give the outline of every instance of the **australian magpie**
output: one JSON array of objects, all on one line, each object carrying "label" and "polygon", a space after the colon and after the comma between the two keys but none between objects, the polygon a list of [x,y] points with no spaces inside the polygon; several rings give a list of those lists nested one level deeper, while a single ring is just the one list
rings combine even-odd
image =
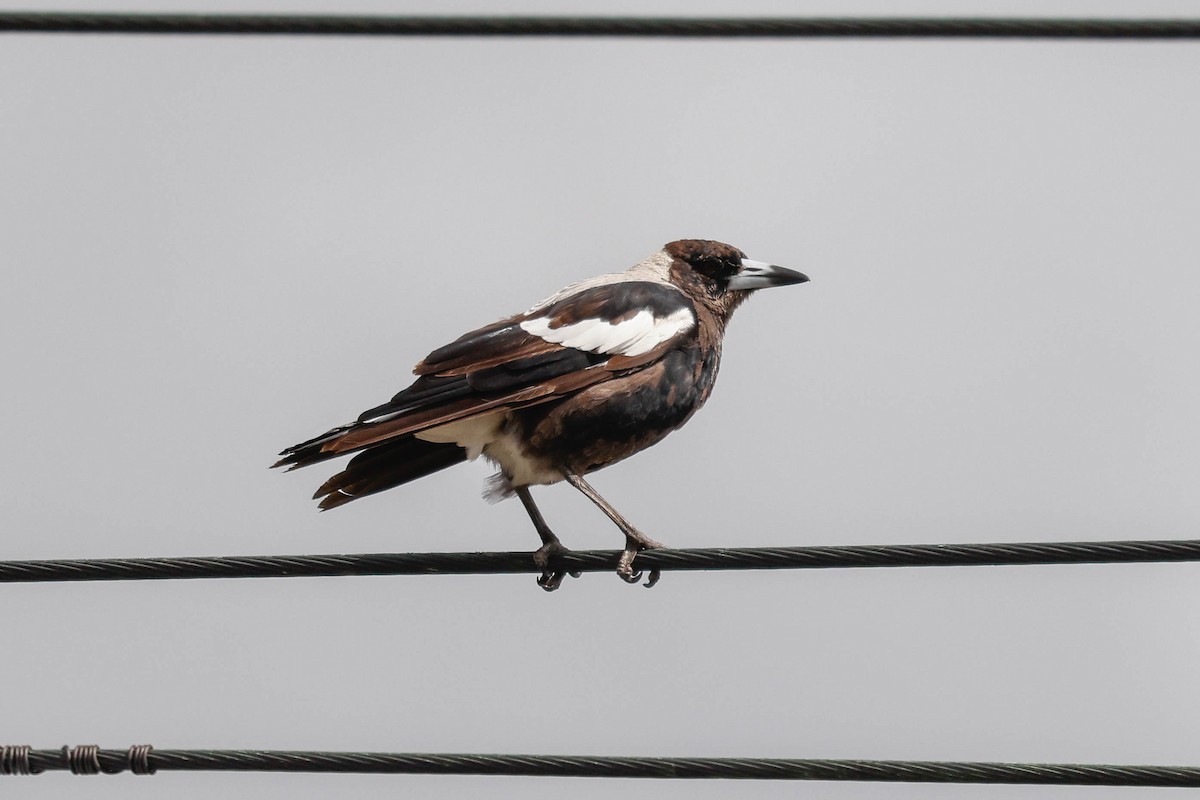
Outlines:
[{"label": "australian magpie", "polygon": [[[528,487],[567,481],[597,505],[624,533],[626,542],[617,573],[628,582],[639,580],[632,565],[639,550],[663,546],[635,528],[592,488],[583,476],[622,460],[654,444],[685,423],[708,398],[717,375],[726,325],[735,309],[755,290],[808,281],[800,272],[752,260],[736,247],[710,240],[673,241],[624,272],[599,276],[567,287],[529,309],[473,331],[430,353],[413,369],[418,379],[387,402],[363,412],[358,419],[284,450],[275,466],[302,467],[351,453],[358,454],[315,492],[323,511],[482,456],[500,469],[487,485],[485,495],[494,500],[515,494],[523,503],[543,543],[534,556],[544,571],[538,581],[545,590],[556,590],[565,575],[554,564],[554,555],[566,551],[535,505]],[[647,586],[657,581],[657,571],[652,571]]]}]

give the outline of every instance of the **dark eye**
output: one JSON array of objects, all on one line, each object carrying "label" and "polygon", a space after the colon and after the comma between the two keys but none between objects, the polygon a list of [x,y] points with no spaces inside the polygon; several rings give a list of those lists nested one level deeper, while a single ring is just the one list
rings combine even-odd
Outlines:
[{"label": "dark eye", "polygon": [[692,265],[695,270],[707,276],[717,279],[727,279],[740,269],[740,264],[731,258],[707,255],[693,259]]}]

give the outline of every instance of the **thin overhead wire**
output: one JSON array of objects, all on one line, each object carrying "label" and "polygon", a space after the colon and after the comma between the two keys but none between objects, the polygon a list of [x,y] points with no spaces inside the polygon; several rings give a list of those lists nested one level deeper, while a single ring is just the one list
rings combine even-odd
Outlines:
[{"label": "thin overhead wire", "polygon": [[[636,567],[646,570],[748,570],[885,567],[1037,565],[1200,561],[1200,540],[1137,541],[788,547],[677,549],[648,550],[638,555]],[[541,573],[530,552],[355,554],[0,561],[0,583],[72,581],[392,575],[452,575]],[[621,551],[570,551],[552,562],[557,569],[574,572],[605,572],[615,570]]]},{"label": "thin overhead wire", "polygon": [[1068,39],[1200,39],[1200,19],[1026,18],[795,17],[791,18],[663,18],[647,17],[393,16],[104,13],[43,12],[15,11],[0,13],[0,32],[147,34],[316,35],[361,36],[447,36],[666,37],[711,38],[749,37],[764,38],[1003,38]]},{"label": "thin overhead wire", "polygon": [[56,750],[34,750],[26,746],[2,747],[0,775],[30,775],[59,770],[80,774],[115,774],[127,771],[145,775],[166,771],[248,771],[273,772],[474,775],[682,779],[799,780],[944,783],[1070,785],[1148,787],[1200,787],[1200,767],[1069,764],[1025,764],[982,762],[940,762],[864,760],[634,757],[233,750],[157,750],[148,745],[106,750],[92,744]]}]

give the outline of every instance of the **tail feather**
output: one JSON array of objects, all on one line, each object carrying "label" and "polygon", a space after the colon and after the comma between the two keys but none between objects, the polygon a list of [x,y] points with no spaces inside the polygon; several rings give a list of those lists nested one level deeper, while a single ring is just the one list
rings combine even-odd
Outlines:
[{"label": "tail feather", "polygon": [[289,471],[337,457],[339,453],[327,452],[323,451],[323,445],[336,439],[357,427],[357,424],[348,424],[334,428],[319,436],[292,446],[279,453],[281,458],[271,465],[272,469],[283,466],[287,466]]},{"label": "tail feather", "polygon": [[320,499],[319,509],[326,510],[337,507],[358,498],[398,486],[466,460],[466,451],[456,444],[427,442],[411,436],[407,436],[371,447],[352,458],[343,471],[331,477],[315,492],[314,499]]}]

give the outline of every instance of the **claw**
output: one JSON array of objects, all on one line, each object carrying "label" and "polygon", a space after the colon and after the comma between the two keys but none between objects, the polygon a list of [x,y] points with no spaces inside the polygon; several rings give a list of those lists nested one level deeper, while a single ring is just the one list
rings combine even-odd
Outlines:
[{"label": "claw", "polygon": [[[624,580],[629,583],[638,583],[643,575],[643,570],[634,570],[633,563],[638,553],[647,549],[657,549],[664,546],[659,543],[642,535],[641,541],[627,534],[626,545],[618,562],[617,573]],[[661,569],[654,568],[650,570],[647,581],[643,586],[650,588],[657,584],[661,577]]]},{"label": "claw", "polygon": [[635,573],[632,566],[637,551],[634,547],[628,546],[622,553],[618,562],[617,573],[620,578],[628,583],[638,583],[642,574],[640,570]]},{"label": "claw", "polygon": [[537,583],[544,591],[551,592],[557,590],[560,586],[563,580],[568,574],[576,578],[580,577],[582,573],[577,571],[569,572],[551,569],[550,562],[553,558],[571,552],[556,539],[545,544],[533,553],[534,563],[542,569],[542,573],[537,579]]},{"label": "claw", "polygon": [[544,572],[537,579],[537,583],[544,591],[551,592],[557,590],[561,584],[564,574],[557,572]]}]

